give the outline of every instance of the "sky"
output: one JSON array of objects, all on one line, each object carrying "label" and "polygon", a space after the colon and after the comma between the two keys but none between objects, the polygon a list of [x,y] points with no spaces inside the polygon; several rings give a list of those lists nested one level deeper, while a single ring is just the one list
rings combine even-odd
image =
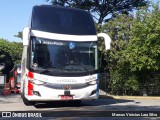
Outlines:
[{"label": "sky", "polygon": [[[35,5],[48,4],[50,4],[50,2],[46,2],[45,0],[1,0],[0,5],[0,38],[7,39],[5,40],[19,42],[23,41],[19,38],[13,36],[16,35],[17,35],[19,31],[23,31],[23,28],[27,26],[28,24],[29,18],[31,14],[32,7]],[[155,3],[158,0],[154,0]]]},{"label": "sky", "polygon": [[45,2],[45,0],[1,0],[0,3],[0,38],[6,39],[6,40],[10,41],[21,42],[22,40],[16,37],[13,36],[16,35],[17,35],[19,31],[23,31],[23,28],[27,26],[28,24],[29,18],[31,15],[31,11],[33,6],[36,5],[46,4],[50,4],[49,2]]}]

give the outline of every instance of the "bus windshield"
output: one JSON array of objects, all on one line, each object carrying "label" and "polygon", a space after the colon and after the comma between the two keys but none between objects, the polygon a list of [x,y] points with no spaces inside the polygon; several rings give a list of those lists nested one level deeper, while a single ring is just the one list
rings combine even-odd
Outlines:
[{"label": "bus windshield", "polygon": [[95,41],[93,42],[81,42],[65,41],[51,40],[42,38],[38,38],[34,37],[31,40],[31,57],[30,55],[31,60],[30,67],[33,69],[43,69],[41,70],[48,69],[53,70],[57,72],[66,73],[74,72],[78,73],[82,72],[95,71],[97,68],[98,70],[97,60],[98,56],[97,55],[97,45]]}]

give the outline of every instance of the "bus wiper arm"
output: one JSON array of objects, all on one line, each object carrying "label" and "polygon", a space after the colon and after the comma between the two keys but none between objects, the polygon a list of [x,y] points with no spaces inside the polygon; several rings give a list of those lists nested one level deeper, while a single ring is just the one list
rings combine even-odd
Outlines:
[{"label": "bus wiper arm", "polygon": [[[55,69],[49,68],[47,68],[43,70],[38,74],[43,74],[48,73],[53,71]],[[56,68],[55,66],[54,68]]]},{"label": "bus wiper arm", "polygon": [[83,66],[82,64],[83,69],[87,72],[89,72],[89,71],[84,64]]}]

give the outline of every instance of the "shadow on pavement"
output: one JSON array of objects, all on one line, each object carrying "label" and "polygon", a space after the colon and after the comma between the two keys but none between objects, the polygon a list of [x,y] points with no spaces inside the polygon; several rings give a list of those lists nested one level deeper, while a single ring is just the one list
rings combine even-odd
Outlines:
[{"label": "shadow on pavement", "polygon": [[134,100],[130,100],[120,99],[109,98],[103,99],[99,98],[98,100],[85,100],[81,102],[83,103],[79,104],[75,103],[71,101],[57,101],[42,103],[40,102],[35,104],[35,107],[38,108],[54,108],[69,107],[85,107],[89,106],[87,107],[92,106],[102,106],[114,104],[123,103],[130,102],[134,102]]}]

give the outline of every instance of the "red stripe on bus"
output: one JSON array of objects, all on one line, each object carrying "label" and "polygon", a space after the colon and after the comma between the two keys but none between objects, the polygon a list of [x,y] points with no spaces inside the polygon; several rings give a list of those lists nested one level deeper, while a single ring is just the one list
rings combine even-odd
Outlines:
[{"label": "red stripe on bus", "polygon": [[32,72],[28,72],[28,77],[30,78],[34,78],[34,76]]},{"label": "red stripe on bus", "polygon": [[33,95],[32,91],[33,89],[33,84],[32,83],[28,81],[28,95]]}]

